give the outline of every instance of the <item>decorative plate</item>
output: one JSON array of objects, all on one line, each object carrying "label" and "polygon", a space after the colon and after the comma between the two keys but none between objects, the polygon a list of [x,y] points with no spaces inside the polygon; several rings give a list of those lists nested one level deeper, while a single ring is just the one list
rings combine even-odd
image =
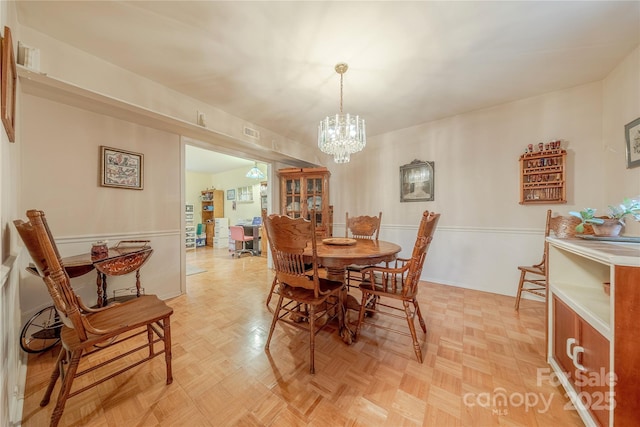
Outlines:
[{"label": "decorative plate", "polygon": [[322,243],[328,245],[348,246],[356,244],[356,240],[351,238],[327,238],[322,240]]}]

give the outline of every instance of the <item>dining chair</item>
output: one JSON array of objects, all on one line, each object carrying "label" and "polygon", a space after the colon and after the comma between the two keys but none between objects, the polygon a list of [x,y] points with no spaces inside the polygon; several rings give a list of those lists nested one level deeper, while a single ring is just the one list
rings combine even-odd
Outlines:
[{"label": "dining chair", "polygon": [[[381,211],[378,216],[361,216],[349,217],[349,213],[346,211],[345,232],[345,238],[378,240],[381,223],[382,213]],[[346,267],[346,283],[348,288],[357,288],[362,281],[362,270],[367,265],[359,265],[353,264]]]},{"label": "dining chair", "polygon": [[[51,417],[50,426],[55,427],[61,419],[67,399],[74,396],[160,355],[165,355],[166,384],[172,384],[170,317],[174,310],[154,295],[143,295],[122,303],[117,303],[96,309],[87,307],[74,291],[47,223],[44,212],[30,209],[26,214],[30,221],[15,220],[14,223],[46,286],[58,313],[64,324],[60,333],[62,345],[45,394],[39,406],[47,406],[57,381],[62,378],[56,404]],[[92,372],[84,378],[81,389],[72,390],[74,379]],[[83,370],[79,371],[80,362],[85,360],[89,358]],[[113,368],[108,372],[101,371],[106,366]],[[143,351],[146,355],[130,356]],[[94,372],[104,372],[99,378]],[[156,349],[156,344],[161,342],[162,346]],[[112,349],[101,354],[107,348]]]},{"label": "dining chair", "polygon": [[[544,235],[544,246],[542,259],[539,263],[531,265],[522,265],[517,267],[520,272],[520,278],[514,308],[518,312],[523,292],[532,294],[546,299],[547,288],[546,267],[546,261],[548,253],[548,244],[545,239],[553,233],[556,238],[571,238],[577,236],[576,226],[582,222],[579,218],[571,216],[552,216],[552,210],[547,210],[545,230]],[[582,234],[593,234],[593,229],[590,224],[585,224],[584,230]]]},{"label": "dining chair", "polygon": [[242,249],[236,249],[232,254],[232,256],[236,255],[239,256],[243,253],[249,253],[252,255],[254,254],[254,250],[246,249],[246,242],[254,240],[254,236],[245,235],[243,226],[230,226],[229,228],[230,232],[229,237],[236,242],[242,242]]},{"label": "dining chair", "polygon": [[[363,281],[359,288],[362,293],[362,297],[357,325],[354,340],[358,339],[364,323],[392,332],[410,336],[413,342],[414,351],[419,362],[423,361],[421,347],[416,335],[415,320],[416,316],[423,331],[426,335],[426,325],[422,316],[417,299],[418,287],[425,259],[440,217],[438,213],[424,211],[419,227],[411,258],[397,258],[392,267],[373,266],[362,269]],[[373,314],[379,314],[407,321],[409,333],[377,321]]]},{"label": "dining chair", "polygon": [[[272,250],[273,263],[279,288],[277,305],[275,309],[268,338],[265,345],[265,351],[269,351],[269,346],[277,323],[282,322],[308,330],[310,339],[310,373],[315,374],[314,354],[316,334],[333,319],[338,318],[339,326],[343,326],[343,283],[326,279],[319,274],[315,222],[299,218],[292,218],[282,215],[272,214],[266,218],[265,224],[267,234]],[[311,257],[302,255],[307,247],[311,247]]]}]

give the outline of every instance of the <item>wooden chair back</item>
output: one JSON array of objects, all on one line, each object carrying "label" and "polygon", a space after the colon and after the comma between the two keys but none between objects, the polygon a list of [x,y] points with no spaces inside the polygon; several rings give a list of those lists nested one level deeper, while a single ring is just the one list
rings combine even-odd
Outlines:
[{"label": "wooden chair back", "polygon": [[[582,221],[578,218],[573,216],[552,216],[552,211],[550,208],[547,212],[545,232],[545,237],[543,257],[542,262],[536,265],[544,271],[548,252],[548,245],[545,238],[551,236],[563,239],[568,238],[575,238],[577,234],[575,227]],[[593,227],[589,224],[585,224],[583,234],[590,235],[594,234]]]},{"label": "wooden chair back", "polygon": [[[298,287],[313,290],[315,299],[322,295],[319,284],[316,235],[315,222],[299,218],[293,218],[283,215],[273,214],[266,217],[265,226],[272,253],[273,263],[278,281],[292,287]],[[312,249],[312,256],[310,260],[302,254],[309,245]],[[313,274],[309,275],[309,264],[311,260]]]},{"label": "wooden chair back", "polygon": [[[578,234],[576,231],[576,226],[580,224],[581,220],[579,218],[572,216],[552,216],[552,210],[547,210],[547,225],[545,233],[545,237],[550,237],[552,232],[556,238],[574,238]],[[589,224],[585,224],[583,234],[593,234],[593,227]]]},{"label": "wooden chair back", "polygon": [[381,211],[377,217],[373,216],[361,216],[349,217],[349,213],[346,211],[345,234],[346,238],[350,237],[358,239],[367,239],[378,240],[381,222],[382,213]]},{"label": "wooden chair back", "polygon": [[29,223],[17,219],[14,223],[23,241],[43,277],[48,290],[56,309],[66,326],[74,329],[81,341],[87,340],[87,332],[96,333],[101,332],[92,328],[81,311],[81,302],[71,287],[69,276],[65,270],[60,256],[47,223],[44,212],[37,210],[28,210],[27,215]]},{"label": "wooden chair back", "polygon": [[433,235],[440,217],[440,213],[425,211],[422,216],[412,254],[405,280],[404,287],[402,292],[405,296],[410,295],[415,295],[429,247],[433,239]]},{"label": "wooden chair back", "polygon": [[[419,227],[411,258],[398,258],[395,262],[395,267],[391,268],[373,267],[364,269],[365,275],[365,281],[377,282],[380,290],[383,292],[398,295],[404,298],[415,298],[426,255],[441,214],[425,211],[422,216]],[[368,276],[373,272],[374,276]]]},{"label": "wooden chair back", "polygon": [[[21,220],[13,220],[14,224],[30,255],[40,275],[43,276],[48,273],[48,268],[44,254],[42,251],[34,228],[30,222],[25,222]],[[54,241],[43,213],[42,214],[41,220],[48,235],[50,240]],[[60,254],[59,254],[55,246],[56,256],[61,260]]]}]

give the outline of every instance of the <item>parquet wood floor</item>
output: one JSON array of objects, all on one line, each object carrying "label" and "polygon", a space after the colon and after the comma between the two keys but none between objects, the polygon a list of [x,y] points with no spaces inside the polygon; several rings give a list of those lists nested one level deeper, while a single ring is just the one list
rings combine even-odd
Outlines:
[{"label": "parquet wood floor", "polygon": [[[308,372],[308,335],[302,331],[278,324],[268,354],[263,349],[273,314],[263,305],[273,277],[263,257],[232,258],[226,251],[206,247],[188,253],[188,263],[208,271],[188,277],[186,294],[168,301],[175,313],[172,318],[174,384],[164,385],[164,361],[160,357],[68,400],[60,426],[318,426],[582,426],[576,411],[564,409],[568,401],[561,386],[553,386],[546,376],[550,372],[544,356],[544,304],[523,299],[519,314],[513,311],[514,298],[431,283],[422,283],[419,301],[429,330],[426,337],[420,332],[426,361],[417,363],[409,338],[366,326],[358,342],[347,347],[331,325],[316,337],[316,375]],[[54,401],[44,408],[39,407],[58,349],[30,356],[23,413],[23,426],[48,426]]]}]

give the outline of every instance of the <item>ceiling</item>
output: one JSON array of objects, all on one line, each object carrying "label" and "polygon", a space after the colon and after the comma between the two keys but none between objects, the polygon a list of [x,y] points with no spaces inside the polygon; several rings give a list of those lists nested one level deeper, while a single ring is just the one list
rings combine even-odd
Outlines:
[{"label": "ceiling", "polygon": [[333,67],[342,60],[350,65],[344,77],[344,112],[365,117],[368,137],[486,107],[603,79],[640,41],[640,1],[551,1],[547,2],[495,1],[406,2],[398,1],[257,1],[43,1],[18,0],[17,15],[19,23],[46,34],[278,134],[315,146],[318,120],[339,110],[340,80]]},{"label": "ceiling", "polygon": [[236,169],[245,168],[247,172],[250,168],[254,166],[254,162],[236,157],[193,146],[186,144],[185,155],[185,169],[189,171],[215,174]]}]

